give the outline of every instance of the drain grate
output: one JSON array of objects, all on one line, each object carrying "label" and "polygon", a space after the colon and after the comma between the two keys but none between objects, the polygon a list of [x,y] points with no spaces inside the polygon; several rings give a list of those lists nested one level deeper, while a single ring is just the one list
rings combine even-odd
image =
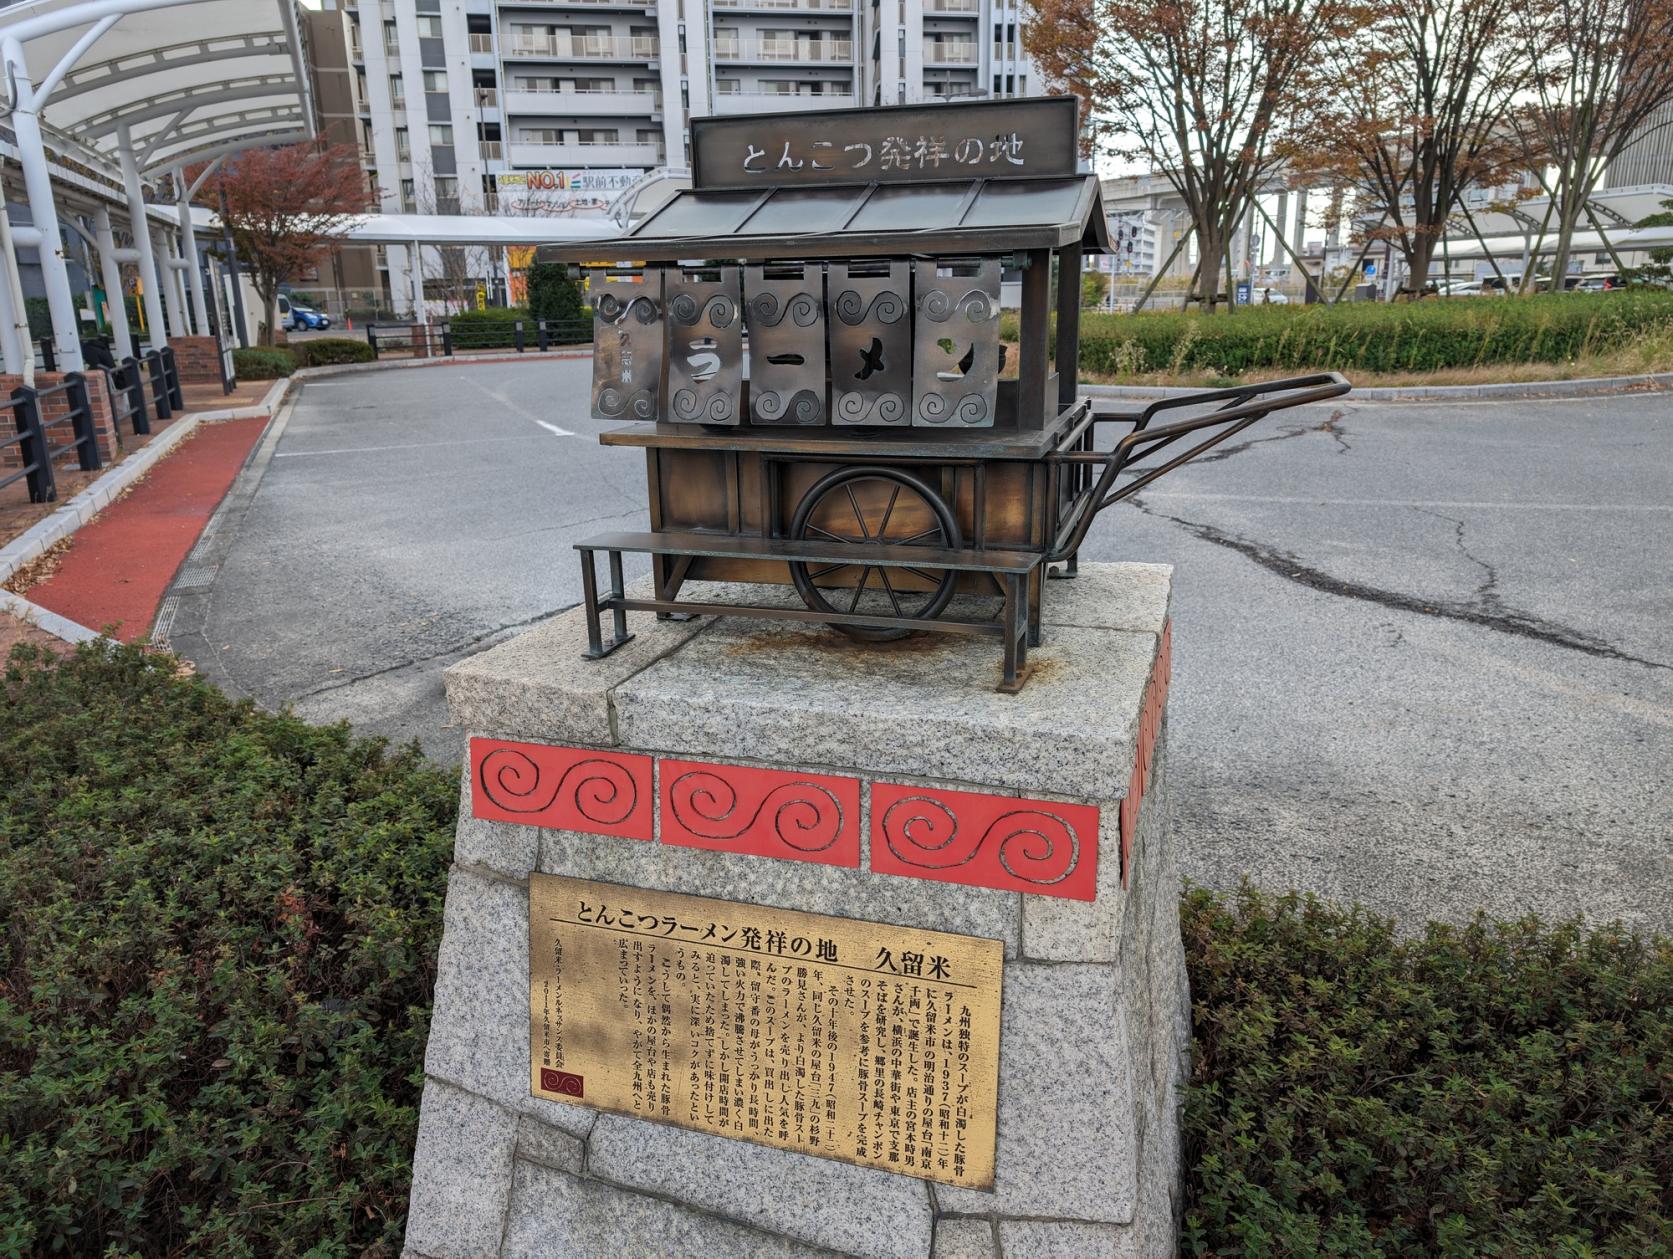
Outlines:
[{"label": "drain grate", "polygon": [[175,591],[203,589],[211,586],[218,571],[218,565],[186,563],[177,573],[171,588]]}]

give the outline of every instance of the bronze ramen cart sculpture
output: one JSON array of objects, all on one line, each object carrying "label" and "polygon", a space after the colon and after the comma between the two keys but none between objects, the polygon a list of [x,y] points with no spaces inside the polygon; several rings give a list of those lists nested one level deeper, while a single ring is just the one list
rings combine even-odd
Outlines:
[{"label": "bronze ramen cart sculpture", "polygon": [[[541,259],[588,266],[595,321],[593,416],[636,421],[600,440],[646,450],[651,531],[598,534],[579,543],[591,659],[627,642],[626,611],[760,617],[827,624],[858,640],[885,641],[921,631],[995,635],[1004,644],[1000,691],[1015,692],[1026,682],[1028,647],[1039,644],[1045,577],[1073,577],[1078,551],[1096,514],[1275,411],[1337,397],[1350,386],[1333,372],[1170,398],[1133,413],[1101,413],[1075,395],[1083,255],[1111,250],[1097,177],[1078,173],[1078,103],[1070,96],[1023,100],[692,120],[693,184],[619,239],[541,247]],[[688,581],[791,584],[805,607],[681,601]],[[1002,276],[1021,272],[1017,377],[1003,380],[999,317]],[[629,598],[621,577],[623,553],[650,555],[655,598]],[[998,595],[995,615],[968,615],[956,595]],[[601,596],[594,565],[600,551],[608,560],[609,590]],[[1097,441],[1108,425],[1127,430],[1106,449]],[[1193,434],[1203,439],[1168,458],[1161,453]]]}]

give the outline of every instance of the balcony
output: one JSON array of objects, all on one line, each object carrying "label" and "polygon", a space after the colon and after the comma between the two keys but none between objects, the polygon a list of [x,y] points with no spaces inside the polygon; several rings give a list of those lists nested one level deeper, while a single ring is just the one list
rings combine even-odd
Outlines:
[{"label": "balcony", "polygon": [[550,143],[522,140],[509,143],[510,162],[515,167],[539,168],[560,167],[654,167],[664,162],[662,146],[657,144],[619,143]]},{"label": "balcony", "polygon": [[659,39],[652,36],[552,36],[512,35],[505,51],[508,57],[523,59],[536,58],[569,61],[599,61],[644,62],[659,57]]},{"label": "balcony", "polygon": [[[847,14],[853,11],[853,0],[711,0],[712,8],[718,10],[776,12],[832,13]],[[976,0],[967,0],[974,6]]]},{"label": "balcony", "polygon": [[490,53],[494,52],[493,37],[491,33],[473,32],[468,35],[470,53]]},{"label": "balcony", "polygon": [[542,90],[508,88],[505,92],[505,109],[508,114],[571,117],[622,117],[649,116],[662,106],[661,92]]},{"label": "balcony", "polygon": [[718,94],[713,101],[714,113],[724,115],[822,110],[854,107],[859,103],[852,93],[799,94],[768,92],[735,92]]},{"label": "balcony", "polygon": [[754,40],[716,39],[715,44],[715,59],[720,62],[774,64],[836,64],[851,65],[853,61],[853,43],[846,40],[825,40],[769,39]]},{"label": "balcony", "polygon": [[656,0],[500,0],[502,7],[531,8],[575,7],[582,8],[609,8],[640,11],[654,11],[656,7]]},{"label": "balcony", "polygon": [[478,109],[498,109],[500,104],[498,89],[490,87],[475,87],[475,102]]},{"label": "balcony", "polygon": [[484,161],[499,161],[503,159],[503,145],[501,141],[479,140],[479,147],[481,156]]},{"label": "balcony", "polygon": [[1006,62],[1015,61],[1020,54],[1022,48],[1016,43],[996,43],[992,44],[992,57],[995,62]]},{"label": "balcony", "polygon": [[925,43],[923,51],[923,64],[928,65],[950,65],[973,66],[978,65],[978,48],[975,41],[949,41],[937,43]]},{"label": "balcony", "polygon": [[924,0],[924,12],[928,14],[973,15],[979,13],[979,0]]}]

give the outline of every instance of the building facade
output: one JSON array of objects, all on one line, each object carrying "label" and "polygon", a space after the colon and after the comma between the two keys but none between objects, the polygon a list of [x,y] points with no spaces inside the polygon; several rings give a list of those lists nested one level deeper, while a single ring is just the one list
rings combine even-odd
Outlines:
[{"label": "building facade", "polygon": [[[1022,49],[1020,0],[403,0],[329,0],[310,26],[317,75],[343,74],[356,119],[352,135],[387,213],[594,214],[646,172],[687,167],[692,116],[908,103],[964,96],[1012,97],[1043,91]],[[409,293],[407,250],[390,246],[382,267],[388,292]],[[438,271],[487,267],[485,262],[434,259],[423,263],[428,295]]]}]

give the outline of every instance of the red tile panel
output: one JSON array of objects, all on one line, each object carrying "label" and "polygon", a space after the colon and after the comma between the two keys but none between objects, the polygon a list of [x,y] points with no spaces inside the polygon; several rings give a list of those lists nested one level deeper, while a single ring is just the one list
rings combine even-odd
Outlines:
[{"label": "red tile panel", "polygon": [[875,872],[1090,901],[1095,899],[1099,812],[1096,807],[985,794],[876,783],[871,788],[871,870]]},{"label": "red tile panel", "polygon": [[473,738],[470,746],[473,815],[479,818],[642,840],[652,840],[654,823],[653,758],[598,749]]},{"label": "red tile panel", "polygon": [[658,765],[662,842],[684,846],[820,863],[854,868],[859,866],[860,789],[858,779],[680,760],[661,760]]}]

